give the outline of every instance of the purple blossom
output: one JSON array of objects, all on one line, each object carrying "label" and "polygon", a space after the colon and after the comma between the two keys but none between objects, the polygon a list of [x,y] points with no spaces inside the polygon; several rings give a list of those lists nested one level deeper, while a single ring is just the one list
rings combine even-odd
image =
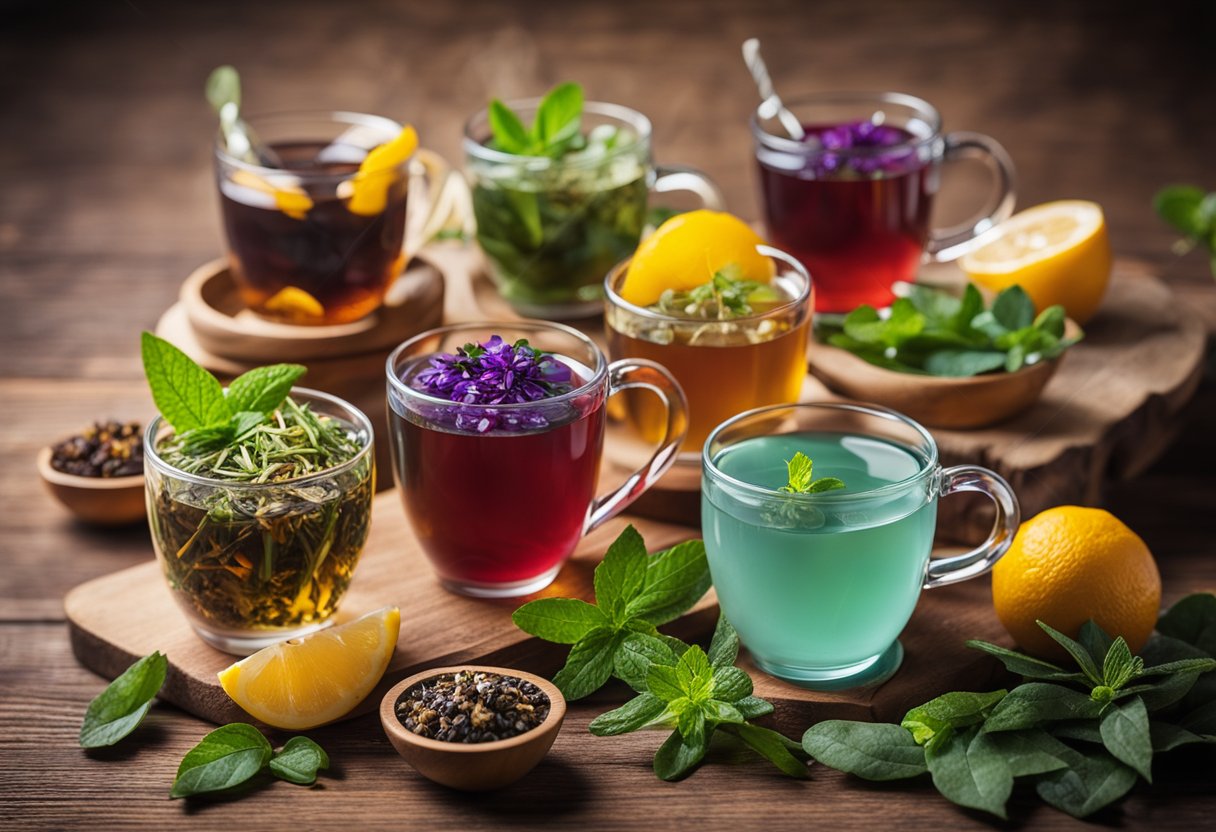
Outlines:
[{"label": "purple blossom", "polygon": [[[819,142],[822,152],[813,158],[813,168],[818,175],[824,176],[848,170],[867,176],[879,172],[900,172],[907,168],[907,163],[915,157],[914,150],[905,146],[914,137],[906,130],[867,120],[808,130],[807,141]],[[869,148],[894,148],[887,153],[870,153]]]},{"label": "purple blossom", "polygon": [[494,335],[482,344],[466,344],[454,354],[442,353],[431,356],[427,366],[407,381],[412,388],[433,397],[459,403],[459,407],[429,407],[427,417],[465,432],[487,433],[494,430],[522,431],[542,429],[569,412],[569,407],[543,406],[532,408],[495,408],[486,406],[528,404],[564,394],[573,389],[573,375],[571,369],[551,355],[533,348],[523,339],[511,344]]}]

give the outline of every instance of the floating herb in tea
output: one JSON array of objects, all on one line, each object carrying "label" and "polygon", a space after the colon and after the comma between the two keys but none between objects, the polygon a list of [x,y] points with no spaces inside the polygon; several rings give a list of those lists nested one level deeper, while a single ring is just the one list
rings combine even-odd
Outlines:
[{"label": "floating herb in tea", "polygon": [[663,314],[679,317],[724,321],[739,317],[762,313],[790,300],[770,285],[743,278],[741,268],[733,264],[716,272],[709,281],[688,291],[665,290],[658,301],[651,308]]},{"label": "floating herb in tea", "polygon": [[158,439],[149,480],[151,529],[168,581],[190,613],[214,629],[234,631],[301,626],[328,619],[346,589],[367,533],[374,482],[373,463],[356,426],[319,413],[287,394],[305,369],[296,365],[277,365],[255,369],[233,381],[226,394],[213,376],[167,342],[145,333],[143,345],[145,366],[154,399],[175,431]]}]

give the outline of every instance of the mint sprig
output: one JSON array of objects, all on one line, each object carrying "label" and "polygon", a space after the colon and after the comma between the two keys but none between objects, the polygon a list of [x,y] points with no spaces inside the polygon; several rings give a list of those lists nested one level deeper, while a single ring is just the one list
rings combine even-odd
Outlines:
[{"label": "mint sprig", "polygon": [[497,98],[491,101],[488,110],[493,149],[516,155],[559,158],[569,152],[581,149],[587,144],[581,130],[584,95],[581,85],[566,82],[551,89],[541,101],[531,125],[526,127],[517,114]]},{"label": "mint sprig", "polygon": [[168,664],[165,655],[156,651],[135,662],[116,678],[89,704],[79,732],[79,743],[82,748],[94,748],[112,746],[135,730],[147,714],[154,698],[160,690],[166,677]]},{"label": "mint sprig", "polygon": [[614,673],[621,677],[622,649],[631,635],[659,636],[656,628],[675,619],[692,607],[709,590],[710,578],[703,541],[685,542],[652,556],[648,555],[643,539],[633,526],[628,526],[611,546],[594,572],[595,605],[576,599],[547,598],[529,602],[514,612],[513,621],[520,629],[547,641],[573,645],[566,664],[552,680],[568,699],[579,699],[602,687]]},{"label": "mint sprig", "polygon": [[780,296],[771,286],[743,277],[741,268],[736,264],[731,264],[714,273],[709,281],[686,291],[665,290],[652,308],[664,314],[685,318],[715,320],[729,320],[733,318],[752,314],[758,304],[780,301]]},{"label": "mint sprig", "polygon": [[217,378],[171,343],[148,332],[143,332],[141,338],[142,361],[154,402],[163,417],[193,452],[200,452],[234,442],[262,423],[283,403],[295,382],[308,371],[304,366],[293,364],[279,364],[255,368],[234,379],[226,393]]},{"label": "mint sprig", "polygon": [[1177,185],[1164,188],[1154,196],[1154,208],[1160,217],[1183,236],[1173,248],[1182,256],[1198,246],[1206,249],[1212,274],[1216,278],[1216,191],[1206,193],[1198,187],[1187,185]]},{"label": "mint sprig", "polygon": [[1136,657],[1121,636],[1113,638],[1093,621],[1085,623],[1075,639],[1040,622],[1040,626],[1068,653],[1076,667],[1065,667],[979,640],[967,644],[990,654],[1026,680],[1010,691],[948,693],[909,711],[900,726],[844,721],[825,721],[811,727],[802,738],[805,751],[823,764],[871,780],[905,779],[928,772],[939,792],[954,803],[1006,818],[1005,806],[1017,782],[1027,781],[1045,803],[1082,818],[1122,798],[1140,778],[1152,783],[1154,756],[1187,745],[1216,744],[1216,631],[1216,595],[1200,594],[1183,599],[1159,619],[1157,633]]},{"label": "mint sprig", "polygon": [[913,285],[907,298],[898,298],[885,314],[866,304],[851,311],[839,325],[824,324],[818,328],[817,336],[878,366],[897,371],[951,377],[964,377],[997,371],[1015,372],[1022,367],[1058,357],[1081,337],[1065,337],[1065,313],[1062,306],[1048,307],[1036,316],[1034,303],[1020,286],[1012,286],[999,293],[988,310],[976,286],[968,284],[961,297],[923,285]]},{"label": "mint sprig", "polygon": [[792,459],[786,461],[788,477],[788,484],[781,487],[779,491],[792,494],[812,494],[845,488],[845,483],[840,479],[833,477],[825,477],[818,479],[813,479],[813,461],[803,452],[799,451],[795,453]]},{"label": "mint sprig", "polygon": [[301,736],[291,738],[283,748],[276,752],[264,735],[253,726],[245,723],[232,723],[216,729],[205,736],[181,761],[170,792],[172,799],[233,790],[267,771],[280,779],[300,785],[310,785],[315,782],[318,770],[328,768],[329,760],[323,749],[312,740]]}]

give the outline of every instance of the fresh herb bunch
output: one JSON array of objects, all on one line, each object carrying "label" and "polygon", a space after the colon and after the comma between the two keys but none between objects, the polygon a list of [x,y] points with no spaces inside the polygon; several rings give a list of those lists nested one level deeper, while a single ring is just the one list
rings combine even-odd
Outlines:
[{"label": "fresh herb bunch", "polygon": [[559,158],[567,153],[586,148],[587,141],[581,130],[584,95],[582,87],[576,83],[566,82],[555,87],[546,94],[539,105],[532,125],[526,128],[518,115],[499,99],[490,101],[488,113],[492,137],[491,148],[515,155]]},{"label": "fresh herb bunch", "polygon": [[1198,187],[1183,185],[1174,185],[1161,190],[1154,196],[1154,208],[1160,217],[1185,237],[1174,246],[1178,254],[1185,254],[1200,245],[1207,250],[1211,272],[1216,278],[1216,191],[1206,193]]},{"label": "fresh herb bunch", "polygon": [[780,296],[771,286],[752,280],[743,278],[741,268],[734,263],[715,273],[706,283],[687,291],[665,290],[652,308],[664,314],[680,317],[721,321],[753,314],[757,306],[770,305],[780,300]]},{"label": "fresh herb bunch", "polygon": [[727,621],[721,618],[708,652],[657,631],[657,626],[672,621],[694,606],[711,586],[703,541],[690,541],[649,556],[641,535],[629,525],[611,546],[594,572],[595,605],[576,599],[548,598],[530,602],[517,610],[512,619],[522,630],[548,641],[573,645],[565,666],[552,680],[570,700],[581,698],[599,689],[614,675],[628,684],[640,695],[620,708],[597,717],[590,730],[601,737],[647,728],[676,728],[655,756],[655,773],[664,780],[681,779],[702,761],[716,728],[734,735],[793,776],[805,776],[804,757],[797,744],[770,730],[750,724],[747,720],[772,712],[772,705],[752,695],[751,678],[733,665],[738,651],[738,639]]},{"label": "fresh herb bunch", "polygon": [[1059,305],[1048,307],[1036,316],[1033,302],[1021,286],[1012,286],[999,293],[988,310],[978,289],[969,283],[961,298],[941,290],[914,284],[908,297],[895,300],[886,316],[866,304],[850,312],[839,326],[825,325],[820,328],[819,337],[878,366],[902,372],[953,377],[965,377],[1001,370],[1014,373],[1022,367],[1058,357],[1081,337],[1065,337],[1065,310]]},{"label": "fresh herb bunch", "polygon": [[819,762],[870,780],[904,779],[928,772],[940,793],[955,803],[1006,818],[1005,806],[1017,779],[1030,779],[1041,800],[1076,817],[1084,817],[1122,798],[1140,777],[1152,782],[1152,756],[1186,745],[1216,744],[1216,654],[1216,595],[1200,594],[1183,599],[1159,619],[1156,636],[1134,657],[1122,637],[1112,638],[1093,621],[1086,623],[1075,640],[1039,621],[1039,625],[1073,657],[1075,670],[981,641],[967,643],[994,656],[1027,681],[1009,691],[948,693],[908,712],[900,725],[827,720],[811,727],[802,738],[805,750]]}]

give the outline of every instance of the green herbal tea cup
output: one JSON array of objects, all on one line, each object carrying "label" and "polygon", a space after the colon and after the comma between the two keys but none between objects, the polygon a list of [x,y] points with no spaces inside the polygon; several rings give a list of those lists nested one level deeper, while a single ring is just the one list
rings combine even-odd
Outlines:
[{"label": "green herbal tea cup", "polygon": [[[649,192],[685,190],[695,193],[708,208],[721,209],[723,200],[717,188],[704,174],[687,167],[655,166],[651,158],[651,122],[641,113],[616,104],[585,102],[581,121],[588,138],[587,148],[556,158],[510,154],[488,147],[491,134],[488,110],[479,111],[466,125],[464,145],[479,243],[487,258],[490,275],[504,298],[520,313],[537,318],[587,317],[602,310],[602,280],[612,267],[630,255],[638,244],[645,224]],[[527,124],[535,117],[540,98],[506,103]]]},{"label": "green herbal tea cup", "polygon": [[200,638],[222,651],[243,655],[282,640],[306,635],[327,625],[348,587],[368,533],[375,479],[372,424],[360,410],[338,398],[313,390],[293,388],[291,398],[317,416],[330,417],[360,446],[355,456],[327,470],[278,482],[255,483],[213,478],[174,468],[158,453],[157,444],[173,431],[160,416],[148,426],[145,433],[146,495],[154,549],[175,600]]},{"label": "green herbal tea cup", "polygon": [[[847,403],[776,405],[749,411],[720,424],[708,438],[702,454],[702,526],[709,564],[721,608],[760,668],[777,677],[813,689],[832,690],[882,682],[898,669],[904,652],[897,639],[912,614],[922,590],[984,575],[1010,546],[1021,517],[1015,495],[1004,479],[988,469],[969,465],[941,468],[936,443],[923,427],[899,413],[879,407]],[[986,493],[996,507],[993,531],[982,545],[961,555],[930,560],[939,497],[963,491]],[[837,477],[845,488],[814,493],[788,493],[780,490],[790,482],[787,464],[800,451],[812,460],[814,478]]]}]

